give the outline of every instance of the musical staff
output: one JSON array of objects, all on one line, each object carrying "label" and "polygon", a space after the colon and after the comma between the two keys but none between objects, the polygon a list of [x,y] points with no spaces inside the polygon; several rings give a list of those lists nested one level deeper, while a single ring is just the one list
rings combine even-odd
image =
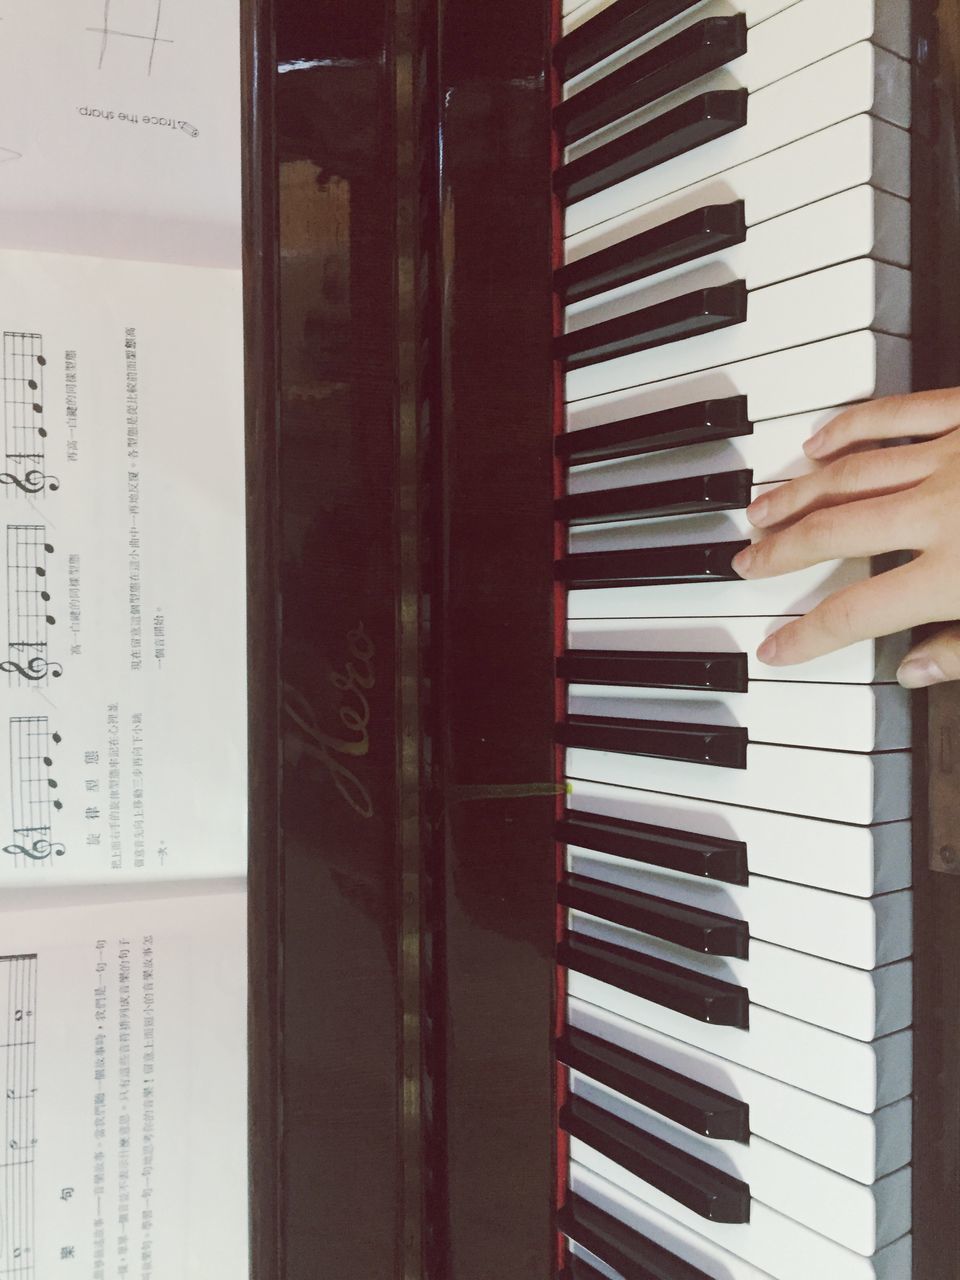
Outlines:
[{"label": "musical staff", "polygon": [[0,1136],[0,1276],[30,1277],[35,1275],[35,1216],[34,1165],[38,1141],[36,1094],[37,955],[0,956],[0,1085],[3,1089],[3,1127]]},{"label": "musical staff", "polygon": [[5,332],[3,336],[3,370],[5,471],[0,472],[0,483],[6,487],[8,493],[39,495],[45,491],[56,492],[60,481],[44,472],[47,433],[44,423],[43,372],[47,362],[43,354],[41,334]]},{"label": "musical staff", "polygon": [[11,717],[9,725],[10,787],[13,837],[11,843],[4,847],[4,852],[14,857],[17,866],[24,865],[23,860],[42,863],[65,854],[65,846],[53,838],[55,817],[64,806],[55,795],[58,784],[51,771],[54,765],[52,753],[62,740],[59,733],[50,731],[48,717],[44,716]]},{"label": "musical staff", "polygon": [[7,569],[7,633],[8,659],[0,662],[0,671],[7,672],[12,682],[46,685],[51,677],[56,679],[62,675],[62,665],[50,660],[48,650],[49,629],[57,619],[49,612],[50,594],[48,589],[47,558],[55,549],[46,539],[46,528],[42,525],[12,525],[7,527],[6,565]]}]

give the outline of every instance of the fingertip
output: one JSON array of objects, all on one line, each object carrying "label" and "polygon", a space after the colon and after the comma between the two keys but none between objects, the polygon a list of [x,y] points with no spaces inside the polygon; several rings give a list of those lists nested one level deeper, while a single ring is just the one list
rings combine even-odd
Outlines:
[{"label": "fingertip", "polygon": [[746,510],[746,515],[751,524],[757,527],[762,527],[769,522],[770,508],[769,500],[765,497],[760,497],[748,506]]},{"label": "fingertip", "polygon": [[758,660],[765,664],[770,665],[775,664],[778,648],[777,635],[775,633],[764,640],[758,648],[757,653]]},{"label": "fingertip", "polygon": [[829,451],[828,446],[828,438],[823,428],[803,443],[803,449],[806,455],[813,459],[817,459],[823,456]]}]

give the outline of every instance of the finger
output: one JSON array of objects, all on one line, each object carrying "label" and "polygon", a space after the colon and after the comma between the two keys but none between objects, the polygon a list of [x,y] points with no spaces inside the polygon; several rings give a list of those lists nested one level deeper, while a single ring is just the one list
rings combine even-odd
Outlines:
[{"label": "finger", "polygon": [[938,436],[960,425],[960,387],[890,397],[854,406],[838,415],[812,436],[803,447],[807,455],[814,458],[823,458],[862,443],[916,436]]},{"label": "finger", "polygon": [[938,459],[925,443],[854,454],[828,463],[812,473],[775,487],[760,495],[747,509],[747,517],[758,528],[772,527],[821,508],[843,503],[853,496],[860,498],[873,497],[908,489],[929,477],[936,468]]},{"label": "finger", "polygon": [[942,570],[924,556],[912,562],[863,581],[833,594],[805,616],[788,624],[766,639],[757,651],[758,658],[767,665],[780,667],[806,662],[856,642],[908,629],[930,620],[930,600],[942,593]]},{"label": "finger", "polygon": [[914,490],[907,493],[849,502],[844,505],[812,512],[787,527],[768,534],[733,558],[732,567],[740,577],[750,579],[777,576],[830,560],[873,556],[895,551],[924,549],[931,534],[927,504],[916,500]]},{"label": "finger", "polygon": [[921,688],[949,681],[960,680],[960,624],[955,624],[930,637],[914,647],[905,657],[897,672],[897,679],[903,687],[910,689]]}]

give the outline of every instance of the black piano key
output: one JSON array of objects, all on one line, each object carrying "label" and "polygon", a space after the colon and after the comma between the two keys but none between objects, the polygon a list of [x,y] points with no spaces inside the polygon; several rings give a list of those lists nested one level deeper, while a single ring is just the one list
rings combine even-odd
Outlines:
[{"label": "black piano key", "polygon": [[558,887],[559,900],[562,905],[667,941],[699,953],[747,959],[749,952],[749,925],[744,921],[685,905],[579,874],[568,873]]},{"label": "black piano key", "polygon": [[648,307],[564,334],[556,339],[555,350],[567,369],[571,370],[679,341],[744,322],[747,317],[747,290],[744,281],[734,281],[727,284],[696,290]]},{"label": "black piano key", "polygon": [[746,395],[706,401],[563,433],[557,437],[556,454],[569,466],[619,459],[667,449],[705,443],[752,434],[753,425],[748,416]]},{"label": "black piano key", "polygon": [[746,692],[748,688],[748,669],[746,653],[665,651],[592,650],[568,650],[558,659],[557,674],[569,683],[612,685],[652,688],[682,688],[729,692]]},{"label": "black piano key", "polygon": [[749,882],[747,848],[743,842],[684,831],[578,810],[567,810],[557,825],[557,837],[565,843],[626,859],[726,883],[745,885]]},{"label": "black piano key", "polygon": [[693,98],[603,145],[596,147],[559,168],[554,174],[554,190],[568,204],[578,201],[744,126],[747,120],[747,89],[713,90]]},{"label": "black piano key", "polygon": [[[559,1230],[570,1240],[578,1244],[621,1275],[624,1280],[711,1280],[711,1276],[662,1247],[576,1193],[569,1195],[558,1217]],[[575,1272],[578,1280],[582,1278]]]},{"label": "black piano key", "polygon": [[749,539],[726,542],[572,554],[558,561],[557,574],[571,589],[585,588],[639,586],[740,580],[730,563],[738,552],[750,545]]},{"label": "black piano key", "polygon": [[567,145],[647,105],[745,54],[747,49],[746,16],[738,14],[706,19],[686,29],[560,103],[554,113],[555,124],[563,144]]},{"label": "black piano key", "polygon": [[564,303],[569,304],[608,290],[630,283],[742,242],[747,238],[743,201],[708,205],[576,260],[559,269],[555,276],[555,285]]},{"label": "black piano key", "polygon": [[562,1109],[560,1123],[563,1130],[707,1221],[743,1224],[750,1221],[750,1190],[747,1183],[634,1126],[602,1108],[573,1094]]},{"label": "black piano key", "polygon": [[749,1024],[749,993],[744,987],[700,974],[682,967],[615,944],[569,932],[561,943],[558,954],[559,963],[575,971],[705,1023],[748,1029]]},{"label": "black piano key", "polygon": [[751,501],[752,471],[744,470],[689,476],[657,483],[616,487],[571,494],[557,502],[557,516],[571,526],[577,525],[678,515],[704,513],[746,508]]},{"label": "black piano key", "polygon": [[563,78],[568,79],[643,36],[697,4],[701,0],[617,0],[613,4],[560,40],[555,47],[554,61]]},{"label": "black piano key", "polygon": [[582,715],[569,715],[557,728],[557,742],[569,747],[654,757],[728,768],[745,769],[747,764],[748,731],[737,725],[718,725]]},{"label": "black piano key", "polygon": [[750,1136],[748,1103],[705,1086],[659,1064],[574,1027],[568,1027],[557,1047],[558,1060],[568,1067],[698,1134],[711,1139],[746,1143]]}]

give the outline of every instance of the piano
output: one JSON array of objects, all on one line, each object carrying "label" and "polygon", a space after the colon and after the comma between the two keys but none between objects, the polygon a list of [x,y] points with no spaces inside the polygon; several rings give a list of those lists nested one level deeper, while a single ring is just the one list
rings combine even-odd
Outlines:
[{"label": "piano", "polygon": [[960,325],[950,285],[960,264],[957,145],[960,3],[953,0],[567,0],[248,0],[245,6],[250,728],[252,1274],[268,1280],[960,1280],[960,692],[906,693],[894,680],[904,637],[862,643],[795,668],[764,667],[755,649],[781,622],[886,564],[846,560],[763,581],[740,581],[730,562],[751,537],[744,508],[766,488],[810,469],[801,442],[847,403],[960,381]]}]

